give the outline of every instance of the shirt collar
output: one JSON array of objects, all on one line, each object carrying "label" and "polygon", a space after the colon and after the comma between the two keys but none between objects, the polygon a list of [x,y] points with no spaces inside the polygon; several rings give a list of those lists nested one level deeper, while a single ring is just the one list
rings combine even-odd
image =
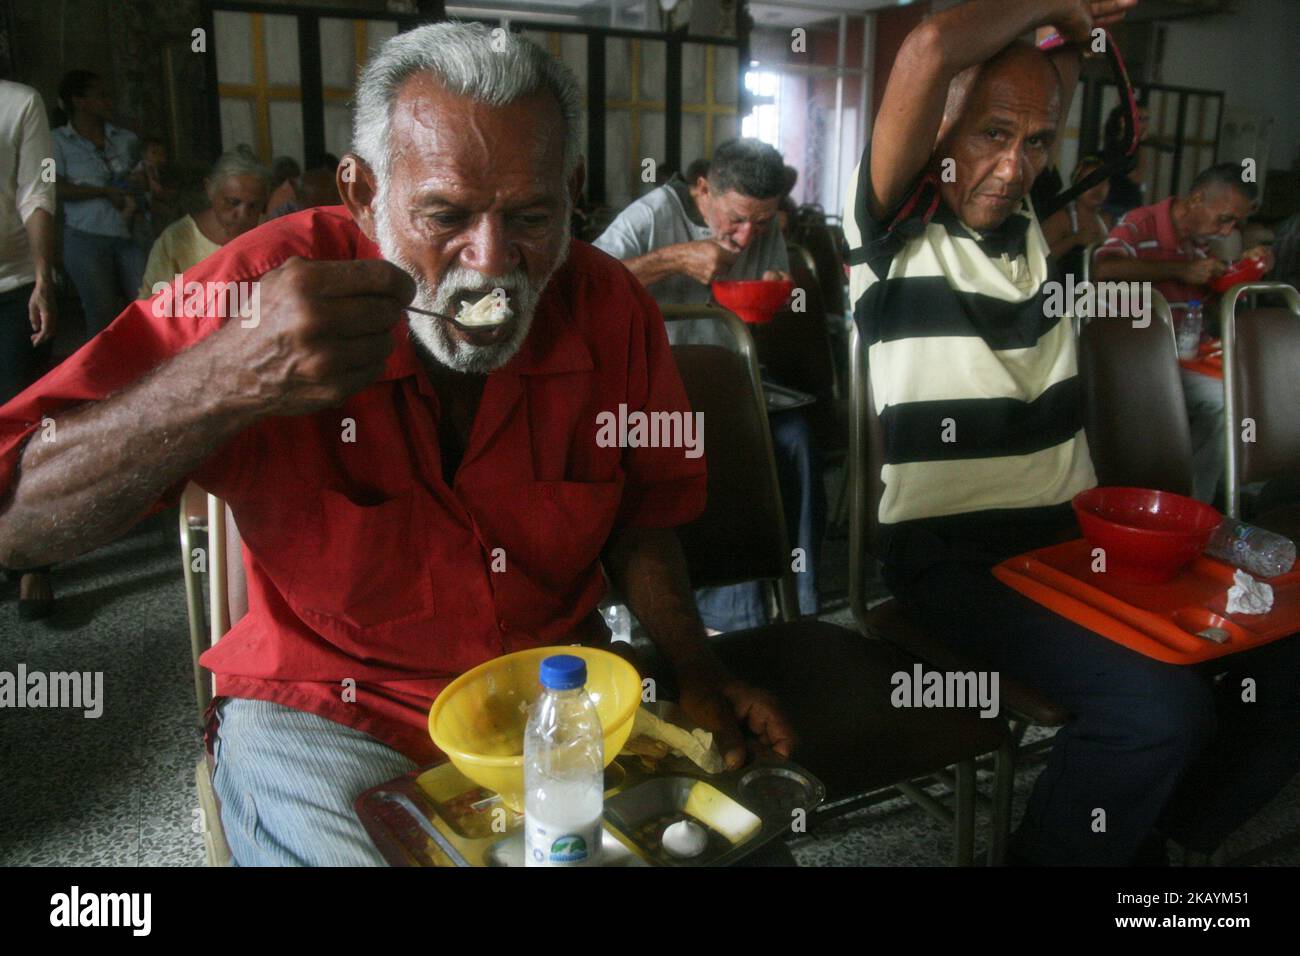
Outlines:
[{"label": "shirt collar", "polygon": [[1006,254],[1014,258],[1026,254],[1026,237],[1032,214],[1023,198],[1016,209],[995,229],[982,231],[973,229],[965,224],[948,206],[946,202],[941,202],[934,218],[940,223],[951,236],[972,238],[985,254],[994,257]]},{"label": "shirt collar", "polygon": [[[53,130],[53,135],[61,135],[65,140],[85,142],[93,147],[93,143],[81,134],[70,121],[64,125]],[[104,125],[105,140],[116,139],[123,130],[106,121]]]},{"label": "shirt collar", "polygon": [[690,224],[706,229],[707,225],[700,213],[690,192],[690,187],[680,175],[674,173],[665,184],[677,198]]}]

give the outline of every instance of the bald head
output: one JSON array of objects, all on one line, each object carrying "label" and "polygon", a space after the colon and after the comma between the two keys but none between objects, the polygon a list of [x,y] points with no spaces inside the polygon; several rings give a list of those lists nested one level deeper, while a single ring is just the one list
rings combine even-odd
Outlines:
[{"label": "bald head", "polygon": [[1059,111],[1062,93],[1059,75],[1046,54],[1030,43],[1017,41],[1004,49],[988,61],[965,69],[950,82],[940,137],[958,120],[972,93],[979,87],[989,83],[1002,83],[1025,84],[1032,88],[1055,97],[1054,106]]},{"label": "bald head", "polygon": [[995,228],[1013,213],[1050,157],[1057,132],[1063,98],[1059,75],[1047,56],[1029,44],[1015,43],[985,63],[962,72],[951,83],[935,154],[936,162],[952,169],[952,175],[941,177],[941,191],[947,203],[969,227],[983,230]]}]

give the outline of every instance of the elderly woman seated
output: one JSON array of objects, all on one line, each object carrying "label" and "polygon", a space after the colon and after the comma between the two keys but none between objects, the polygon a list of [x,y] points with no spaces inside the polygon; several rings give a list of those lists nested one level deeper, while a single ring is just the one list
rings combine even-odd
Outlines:
[{"label": "elderly woman seated", "polygon": [[227,243],[257,226],[265,210],[270,186],[270,174],[249,153],[239,149],[222,154],[203,183],[210,206],[197,214],[184,216],[164,229],[152,246],[138,297],[147,300],[158,291],[159,284],[170,285],[175,277],[209,256]]}]

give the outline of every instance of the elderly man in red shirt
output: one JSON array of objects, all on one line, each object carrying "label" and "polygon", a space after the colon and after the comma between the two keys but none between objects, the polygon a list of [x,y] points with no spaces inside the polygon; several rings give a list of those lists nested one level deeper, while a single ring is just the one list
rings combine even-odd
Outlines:
[{"label": "elderly man in red shirt", "polygon": [[[1186,196],[1173,196],[1157,204],[1131,210],[1116,225],[1105,242],[1095,253],[1095,276],[1098,281],[1151,281],[1168,301],[1177,325],[1191,300],[1200,300],[1206,317],[1213,313],[1208,301],[1215,295],[1207,283],[1226,269],[1226,264],[1208,254],[1207,243],[1216,236],[1226,236],[1244,221],[1257,194],[1256,184],[1242,180],[1242,167],[1229,163],[1210,167],[1196,176]],[[1224,467],[1224,401],[1222,381],[1183,368],[1181,375],[1190,423],[1193,452],[1193,496],[1212,504]],[[1271,250],[1261,246],[1247,251],[1244,256],[1262,259],[1272,268]]]},{"label": "elderly man in red shirt", "polygon": [[[604,447],[596,417],[609,409],[690,412],[657,307],[623,265],[568,236],[569,212],[581,189],[579,94],[570,72],[530,44],[478,25],[437,24],[397,36],[368,65],[358,91],[354,148],[339,167],[339,189],[346,206],[306,211],[246,233],[186,273],[183,284],[132,306],[74,357],[0,411],[0,563],[17,568],[49,563],[107,542],[177,497],[187,479],[228,500],[244,538],[250,611],[203,660],[218,678],[210,732],[227,836],[238,864],[379,862],[350,806],[358,792],[437,757],[424,726],[430,701],[456,674],[495,656],[529,646],[607,637],[595,606],[605,590],[601,560],[677,677],[684,710],[718,735],[729,764],[744,761],[741,725],[769,746],[788,754],[793,732],[771,697],[727,673],[705,643],[673,527],[699,515],[705,498],[704,460],[688,448]],[[507,307],[482,324],[456,309],[496,291]]]}]

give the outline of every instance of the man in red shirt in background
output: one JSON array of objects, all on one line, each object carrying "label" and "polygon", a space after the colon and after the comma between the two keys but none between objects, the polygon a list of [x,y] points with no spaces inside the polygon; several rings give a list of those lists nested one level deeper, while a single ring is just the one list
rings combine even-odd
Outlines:
[{"label": "man in red shirt in background", "polygon": [[[1210,167],[1196,176],[1186,197],[1171,197],[1157,204],[1131,210],[1115,225],[1105,243],[1095,252],[1095,280],[1152,282],[1169,303],[1176,327],[1191,300],[1200,301],[1207,320],[1212,314],[1210,280],[1226,271],[1226,264],[1210,256],[1205,246],[1214,236],[1227,236],[1245,220],[1258,193],[1255,183],[1242,181],[1242,167],[1229,163]],[[1186,369],[1180,370],[1190,423],[1193,452],[1193,496],[1211,504],[1225,467],[1223,384],[1220,380]],[[1272,253],[1263,246],[1247,250],[1242,257],[1262,259],[1271,269]]]},{"label": "man in red shirt in background", "polygon": [[[727,673],[705,643],[673,527],[696,517],[705,505],[705,468],[697,448],[609,447],[598,440],[597,415],[619,409],[690,414],[658,309],[623,265],[568,236],[569,212],[581,189],[579,93],[569,71],[530,44],[478,25],[438,24],[396,36],[368,66],[358,89],[354,154],[344,158],[337,181],[346,206],[306,211],[246,233],[186,273],[183,285],[130,306],[101,336],[0,411],[0,565],[30,568],[97,547],[176,498],[189,478],[228,501],[245,542],[250,611],[202,660],[218,677],[211,733],[223,823],[237,864],[380,862],[350,806],[357,793],[437,757],[424,725],[431,700],[453,677],[487,659],[525,647],[607,637],[595,606],[605,590],[601,561],[677,677],[682,708],[717,736],[729,765],[744,761],[741,725],[766,745],[788,755],[794,733],[771,697]],[[480,321],[457,310],[492,293],[508,307]]]}]

